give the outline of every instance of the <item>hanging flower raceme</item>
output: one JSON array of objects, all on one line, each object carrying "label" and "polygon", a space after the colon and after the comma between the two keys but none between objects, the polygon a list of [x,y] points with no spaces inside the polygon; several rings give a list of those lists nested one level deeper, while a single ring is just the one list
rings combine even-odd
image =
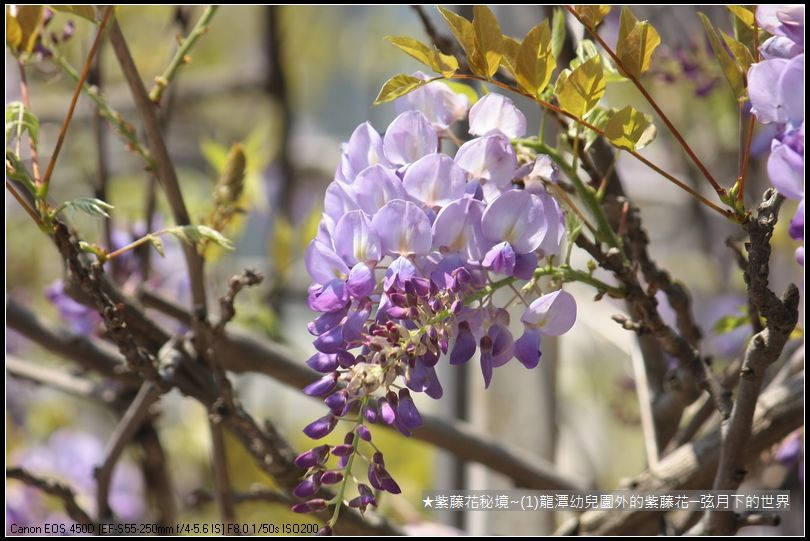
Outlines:
[{"label": "hanging flower raceme", "polygon": [[[768,175],[774,187],[787,198],[799,201],[797,211],[790,224],[789,233],[793,239],[804,242],[804,52],[803,47],[804,25],[804,5],[759,5],[756,12],[757,21],[760,27],[773,34],[759,47],[763,60],[752,65],[748,73],[748,90],[753,113],[761,123],[777,126],[776,134],[771,143],[771,151],[767,165]],[[804,265],[804,245],[796,250],[797,262]]]},{"label": "hanging flower raceme", "polygon": [[[362,510],[376,502],[373,490],[397,493],[401,490],[387,470],[381,453],[368,443],[372,437],[367,425],[384,423],[408,435],[423,423],[411,393],[423,393],[438,400],[443,392],[435,367],[445,359],[452,365],[469,362],[478,352],[485,386],[490,386],[494,369],[516,357],[527,369],[538,366],[542,335],[558,336],[570,330],[576,318],[575,299],[563,290],[541,293],[533,276],[540,263],[559,253],[564,230],[561,208],[545,190],[540,178],[557,179],[548,157],[540,155],[535,162],[521,164],[509,139],[525,135],[526,119],[507,97],[489,93],[472,107],[469,115],[470,133],[476,137],[462,144],[454,156],[440,151],[453,122],[465,116],[468,103],[440,82],[432,82],[397,102],[398,115],[381,136],[369,123],[360,124],[344,147],[336,174],[325,195],[323,220],[306,254],[306,265],[313,282],[309,289],[309,307],[321,314],[308,325],[317,352],[307,364],[324,376],[304,389],[307,395],[322,397],[329,412],[303,429],[310,438],[321,439],[348,422],[343,442],[337,445],[319,445],[298,457],[296,464],[308,472],[294,493],[305,500],[294,509],[305,513],[344,503],[319,499],[320,486],[357,478],[351,467],[362,459],[367,465],[367,485],[356,480],[357,496],[348,499],[348,505]],[[509,313],[495,301],[494,290],[518,280],[532,280],[532,287],[516,294],[525,305],[524,334],[515,340],[509,329]],[[363,455],[366,448],[375,449],[371,456]]]}]

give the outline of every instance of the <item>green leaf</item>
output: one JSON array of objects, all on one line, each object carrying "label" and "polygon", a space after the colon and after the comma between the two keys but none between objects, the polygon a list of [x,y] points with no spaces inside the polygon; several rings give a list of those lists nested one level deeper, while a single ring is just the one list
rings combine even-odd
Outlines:
[{"label": "green leaf", "polygon": [[516,59],[516,79],[519,86],[532,96],[539,96],[549,83],[556,64],[556,61],[552,53],[551,40],[551,32],[548,21],[547,19],[530,30],[521,44]]},{"label": "green leaf", "polygon": [[482,58],[485,69],[487,78],[492,78],[499,68],[503,51],[503,36],[497,19],[491,10],[486,5],[475,5],[474,10],[473,27],[477,49]]},{"label": "green leaf", "polygon": [[155,250],[163,257],[165,257],[165,253],[163,241],[158,237],[160,236],[150,234],[147,237],[150,243]]},{"label": "green leaf", "polygon": [[467,62],[471,71],[475,74],[488,78],[486,60],[482,55],[479,48],[476,37],[476,32],[472,23],[465,18],[448,9],[439,6],[438,9],[454,36],[465,52],[467,57]]},{"label": "green leaf", "polygon": [[64,210],[77,210],[94,217],[99,217],[108,218],[110,217],[107,211],[113,209],[114,207],[102,200],[96,198],[80,197],[64,203],[57,209],[57,212]]},{"label": "green leaf", "polygon": [[713,326],[714,333],[721,334],[728,333],[749,323],[749,318],[745,315],[728,314],[723,316],[716,321]]},{"label": "green leaf", "polygon": [[430,81],[404,74],[400,74],[392,77],[384,84],[373,104],[377,105],[391,101],[404,95],[425,85]]},{"label": "green leaf", "polygon": [[562,109],[580,118],[585,117],[590,111],[594,109],[605,92],[605,83],[600,56],[595,56],[572,71],[564,70],[558,78],[555,91],[558,101]]},{"label": "green leaf", "polygon": [[521,43],[521,42],[509,36],[503,36],[503,55],[501,61],[503,66],[516,77],[516,70],[517,58]]},{"label": "green leaf", "polygon": [[478,101],[479,97],[474,88],[471,86],[462,82],[449,80],[442,80],[435,83],[436,84],[443,84],[449,87],[453,92],[467,97],[471,105],[475,104]]},{"label": "green leaf", "polygon": [[639,22],[627,6],[623,6],[621,15],[619,39],[616,52],[624,72],[632,76],[637,77],[649,69],[654,51],[661,42],[660,36],[652,25],[647,21]]},{"label": "green leaf", "polygon": [[596,28],[599,24],[609,13],[611,9],[611,5],[576,5],[575,9],[582,21],[584,23],[591,28]]},{"label": "green leaf", "polygon": [[566,32],[565,19],[565,12],[560,8],[555,8],[552,15],[551,32],[551,48],[553,57],[558,57],[562,50],[564,44]]},{"label": "green leaf", "polygon": [[13,9],[7,7],[6,11],[7,31],[7,42],[15,53],[30,53],[33,49],[36,43],[37,39],[43,28],[43,24],[44,6],[26,5],[15,5]]},{"label": "green leaf", "polygon": [[452,75],[457,71],[459,67],[457,59],[451,55],[446,55],[413,38],[402,36],[387,36],[386,39],[407,54],[439,73],[447,77]]},{"label": "green leaf", "polygon": [[226,249],[231,250],[235,248],[232,242],[219,232],[209,227],[202,225],[187,225],[185,226],[175,226],[166,229],[162,232],[170,234],[182,241],[193,246],[198,246],[204,241],[210,241]]},{"label": "green leaf", "polygon": [[63,12],[75,15],[94,23],[96,22],[96,14],[95,10],[92,6],[84,5],[49,5],[50,8],[56,11]]},{"label": "green leaf", "polygon": [[10,179],[21,183],[29,192],[32,196],[37,197],[37,188],[27,170],[17,154],[10,149],[6,148],[6,176]]},{"label": "green leaf", "polygon": [[725,7],[742,23],[747,27],[753,29],[755,22],[755,14],[747,7],[740,5],[726,5]]},{"label": "green leaf", "polygon": [[736,39],[730,36],[721,30],[720,34],[727,47],[731,52],[743,74],[747,74],[749,67],[754,63],[754,59],[748,47]]},{"label": "green leaf", "polygon": [[604,128],[605,135],[615,146],[634,151],[647,145],[655,138],[656,129],[652,122],[651,116],[642,113],[629,106],[611,114]]},{"label": "green leaf", "polygon": [[21,137],[23,132],[27,132],[36,145],[38,141],[40,127],[38,119],[32,111],[24,106],[23,102],[15,101],[6,105],[5,115],[6,121],[5,132],[7,141]]},{"label": "green leaf", "polygon": [[708,35],[713,51],[730,86],[736,98],[739,99],[745,95],[745,78],[744,73],[738,64],[721,42],[717,32],[706,15],[700,12],[698,14]]}]

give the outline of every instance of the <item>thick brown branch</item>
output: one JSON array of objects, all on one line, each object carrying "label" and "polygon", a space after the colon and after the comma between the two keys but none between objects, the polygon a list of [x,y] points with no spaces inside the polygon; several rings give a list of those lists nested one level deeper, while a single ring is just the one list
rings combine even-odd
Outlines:
[{"label": "thick brown branch", "polygon": [[[735,490],[745,476],[744,461],[745,454],[750,444],[755,407],[764,381],[766,369],[778,360],[798,320],[799,290],[794,284],[790,284],[780,299],[769,287],[769,262],[771,251],[770,242],[783,198],[770,188],[765,193],[757,211],[757,216],[744,224],[750,240],[746,245],[748,253],[748,265],[744,273],[749,299],[760,315],[766,319],[765,328],[754,335],[748,344],[743,360],[735,404],[730,419],[723,424],[723,438],[719,464],[713,486],[714,490]],[[708,511],[706,517],[706,531],[711,534],[732,534],[739,526],[733,513]]]}]

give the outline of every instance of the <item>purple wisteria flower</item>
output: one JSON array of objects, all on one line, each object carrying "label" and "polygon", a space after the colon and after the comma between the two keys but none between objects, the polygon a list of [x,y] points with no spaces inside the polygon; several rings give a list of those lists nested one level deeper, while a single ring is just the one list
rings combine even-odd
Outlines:
[{"label": "purple wisteria flower", "polygon": [[[760,48],[764,60],[752,65],[748,73],[748,91],[753,113],[762,124],[777,126],[767,166],[769,178],[776,189],[787,198],[799,201],[797,212],[790,224],[789,233],[796,240],[804,241],[804,53],[803,46],[804,24],[804,5],[759,5],[756,12],[757,21],[760,27],[773,34]],[[800,265],[804,266],[804,245],[796,250],[796,258]]]},{"label": "purple wisteria flower", "polygon": [[[540,287],[535,274],[540,264],[559,253],[565,231],[562,210],[544,186],[558,181],[557,169],[546,155],[520,161],[510,140],[526,134],[526,119],[508,98],[490,93],[470,108],[470,139],[453,155],[440,152],[442,139],[456,137],[446,131],[467,112],[467,102],[450,93],[449,87],[433,82],[397,101],[398,115],[382,135],[366,122],[357,128],[345,146],[334,180],[326,189],[322,222],[306,253],[305,263],[313,282],[308,291],[309,307],[321,314],[308,325],[316,352],[306,363],[322,375],[305,389],[307,395],[322,397],[329,412],[308,424],[303,431],[315,441],[333,435],[342,420],[351,422],[342,443],[320,445],[300,455],[295,463],[307,472],[294,493],[304,501],[293,508],[303,513],[324,508],[325,503],[317,497],[319,486],[357,477],[355,472],[344,472],[357,454],[366,456],[368,487],[361,483],[349,505],[361,509],[377,504],[372,489],[396,493],[401,490],[386,469],[382,454],[364,443],[372,439],[366,424],[387,424],[408,436],[423,423],[414,393],[440,398],[443,392],[436,370],[437,363],[462,364],[479,355],[485,387],[491,384],[494,369],[516,358],[529,369],[539,365],[541,335],[559,336],[573,326],[577,309],[572,295],[559,289],[536,298]],[[509,313],[494,299],[493,290],[529,279],[532,283],[514,298],[527,303],[522,319],[526,331],[516,342],[509,329]],[[338,459],[338,467],[327,466],[330,454]]]}]

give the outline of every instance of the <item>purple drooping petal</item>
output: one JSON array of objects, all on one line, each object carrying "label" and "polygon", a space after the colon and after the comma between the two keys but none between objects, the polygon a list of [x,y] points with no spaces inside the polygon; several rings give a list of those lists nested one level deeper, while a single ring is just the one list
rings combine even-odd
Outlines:
[{"label": "purple drooping petal", "polygon": [[489,205],[482,217],[482,230],[485,238],[493,242],[508,242],[517,254],[521,254],[533,252],[540,246],[548,229],[548,223],[544,214],[545,208],[542,200],[537,196],[528,193],[522,190],[510,190],[503,193]]},{"label": "purple drooping petal", "polygon": [[528,254],[520,254],[516,256],[514,268],[512,275],[519,279],[530,280],[533,276],[538,264],[538,258],[536,253],[533,252]]},{"label": "purple drooping petal", "polygon": [[792,40],[803,47],[804,22],[804,5],[763,4],[757,6],[756,13],[757,22],[759,26],[775,36],[784,36]]},{"label": "purple drooping petal", "polygon": [[308,498],[313,496],[317,493],[320,488],[320,484],[316,482],[312,477],[308,477],[297,485],[293,490],[293,495],[298,498]]},{"label": "purple drooping petal", "polygon": [[802,197],[798,206],[796,212],[789,225],[789,235],[795,240],[804,240],[804,197]]},{"label": "purple drooping petal", "polygon": [[413,202],[401,200],[393,200],[388,203],[374,215],[372,223],[382,242],[382,248],[385,253],[401,255],[425,255],[430,252],[432,241],[431,225],[427,215]]},{"label": "purple drooping petal", "polygon": [[766,60],[752,65],[748,73],[748,91],[753,113],[762,124],[775,123],[782,124],[791,121],[797,124],[804,121],[804,97],[803,92],[799,91],[804,86],[804,53],[791,59],[777,58]]},{"label": "purple drooping petal", "polygon": [[342,326],[337,326],[327,332],[322,334],[316,338],[313,342],[314,347],[320,352],[328,354],[334,354],[344,347],[343,330]]},{"label": "purple drooping petal", "polygon": [[575,298],[569,293],[563,290],[558,290],[535,299],[526,310],[521,319],[527,327],[538,330],[541,334],[552,336],[559,336],[569,331],[576,321],[577,310]]},{"label": "purple drooping petal", "polygon": [[384,151],[388,161],[395,165],[400,166],[412,163],[426,155],[437,152],[438,148],[438,136],[427,118],[419,111],[409,111],[399,115],[389,126],[384,136],[383,145]]},{"label": "purple drooping petal", "polygon": [[468,197],[463,197],[448,204],[439,212],[432,226],[433,236],[433,247],[449,252],[461,253],[470,260],[479,261],[485,253],[489,243],[482,236],[481,221],[485,207],[484,203]]},{"label": "purple drooping petal", "polygon": [[[412,110],[416,110],[422,113],[430,122],[436,131],[441,131],[445,130],[453,123],[464,118],[469,107],[469,99],[464,95],[455,93],[449,86],[440,81],[434,81],[397,99],[394,103],[396,112],[401,113]],[[414,76],[424,80],[430,78],[425,74],[417,71]]]},{"label": "purple drooping petal", "polygon": [[487,335],[491,340],[492,344],[491,352],[492,358],[492,367],[498,367],[504,365],[513,357],[513,349],[514,341],[511,333],[506,325],[496,324],[489,328]]},{"label": "purple drooping petal", "polygon": [[490,93],[483,97],[470,109],[469,118],[469,134],[479,136],[484,136],[493,133],[499,133],[511,138],[518,138],[524,136],[526,132],[526,119],[524,115],[514,104],[510,98],[494,93]]},{"label": "purple drooping petal", "polygon": [[480,358],[480,363],[483,377],[485,384],[485,388],[488,388],[491,383],[493,374],[493,358],[492,353],[490,348],[486,348],[482,347]]},{"label": "purple drooping petal", "polygon": [[361,171],[370,166],[380,164],[384,166],[390,165],[383,152],[383,141],[379,134],[370,123],[366,122],[356,128],[345,146],[339,169],[343,177],[350,184]]},{"label": "purple drooping petal", "polygon": [[501,274],[511,276],[514,270],[516,261],[516,255],[514,250],[508,242],[501,242],[492,247],[486,254],[482,261],[482,265],[486,268],[490,269],[497,274]]},{"label": "purple drooping petal", "polygon": [[347,213],[337,221],[333,237],[335,252],[350,266],[360,262],[374,264],[382,258],[382,251],[380,239],[368,216],[362,210],[355,210]]},{"label": "purple drooping petal", "polygon": [[761,54],[762,58],[766,60],[776,58],[790,59],[802,53],[804,49],[792,40],[786,37],[780,36],[773,36],[765,41],[760,47]]},{"label": "purple drooping petal", "polygon": [[565,235],[565,225],[564,216],[560,207],[557,201],[546,192],[536,195],[542,200],[547,228],[540,246],[544,256],[555,255],[559,254],[562,242]]},{"label": "purple drooping petal", "polygon": [[350,186],[339,181],[334,181],[329,184],[326,190],[324,198],[324,214],[329,217],[336,223],[343,215],[352,210],[356,210],[359,208],[357,203],[352,194]]},{"label": "purple drooping petal", "polygon": [[537,330],[527,328],[524,333],[514,344],[514,355],[526,368],[533,369],[538,365],[541,355],[540,347],[541,335]]},{"label": "purple drooping petal", "polygon": [[347,317],[345,322],[342,327],[343,341],[350,342],[359,339],[361,336],[363,327],[369,316],[369,309],[365,309],[359,311],[350,313]]},{"label": "purple drooping petal", "polygon": [[504,190],[508,188],[517,170],[517,157],[508,139],[499,133],[474,139],[463,144],[456,154],[455,160],[458,165],[481,183],[485,199],[491,201]]},{"label": "purple drooping petal", "polygon": [[374,273],[372,269],[364,263],[358,263],[351,270],[346,283],[349,294],[355,298],[362,298],[366,297],[372,293],[376,284]]},{"label": "purple drooping petal", "polygon": [[345,262],[329,247],[317,240],[314,240],[310,242],[305,255],[305,264],[312,279],[317,283],[323,285],[327,284],[336,279],[341,280],[345,280],[349,273],[349,269]]},{"label": "purple drooping petal", "polygon": [[422,418],[411,397],[407,389],[401,389],[399,392],[399,399],[397,407],[397,418],[407,429],[412,430],[422,425]]},{"label": "purple drooping petal", "polygon": [[348,290],[344,281],[336,279],[323,286],[318,286],[314,289],[311,289],[308,298],[308,305],[312,310],[322,312],[328,312],[337,311],[343,309],[349,300]]},{"label": "purple drooping petal", "polygon": [[455,342],[450,354],[450,365],[456,365],[463,364],[469,361],[475,353],[477,344],[475,338],[467,321],[463,321],[459,323]]},{"label": "purple drooping petal", "polygon": [[339,391],[330,395],[324,399],[324,402],[333,414],[338,415],[342,415],[347,405],[347,391]]},{"label": "purple drooping petal", "polygon": [[394,199],[405,199],[406,195],[401,181],[392,170],[379,165],[375,165],[367,168],[358,174],[352,187],[352,191],[355,200],[360,209],[372,216],[388,202]]},{"label": "purple drooping petal", "polygon": [[779,88],[779,98],[788,121],[796,125],[804,121],[804,74],[805,54],[800,54],[789,61],[780,77],[778,84]]},{"label": "purple drooping petal", "polygon": [[798,200],[804,196],[804,157],[788,145],[774,139],[767,165],[768,175],[775,188],[784,196],[791,199]]},{"label": "purple drooping petal", "polygon": [[408,195],[429,207],[444,206],[463,195],[467,179],[465,172],[447,154],[434,153],[421,158],[410,166],[406,171],[402,181],[402,185]]},{"label": "purple drooping petal", "polygon": [[345,316],[348,309],[346,305],[346,309],[340,311],[325,313],[319,316],[314,320],[307,324],[307,328],[310,333],[315,336],[318,336],[330,330],[339,324]]}]

